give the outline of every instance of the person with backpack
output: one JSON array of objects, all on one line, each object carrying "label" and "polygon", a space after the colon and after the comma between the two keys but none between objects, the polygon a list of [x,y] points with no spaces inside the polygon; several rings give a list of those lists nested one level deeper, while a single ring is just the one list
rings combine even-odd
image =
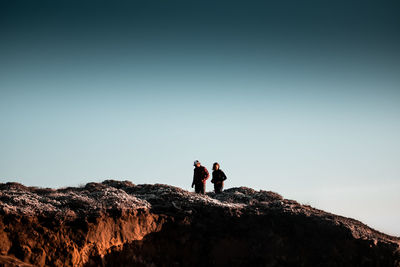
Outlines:
[{"label": "person with backpack", "polygon": [[222,193],[224,182],[227,178],[225,174],[220,168],[220,167],[219,163],[215,162],[213,165],[212,179],[211,181],[214,185],[214,189],[216,194]]},{"label": "person with backpack", "polygon": [[191,187],[195,186],[195,191],[196,193],[205,194],[205,187],[206,181],[209,177],[209,173],[207,169],[203,166],[201,164],[197,159],[194,163],[195,168],[194,169],[194,173],[192,185]]}]

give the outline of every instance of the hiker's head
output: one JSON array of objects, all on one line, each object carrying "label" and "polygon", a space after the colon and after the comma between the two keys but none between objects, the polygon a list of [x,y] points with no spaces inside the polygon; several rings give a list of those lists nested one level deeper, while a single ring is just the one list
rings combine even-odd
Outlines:
[{"label": "hiker's head", "polygon": [[215,162],[213,165],[213,170],[218,170],[220,168],[219,163]]},{"label": "hiker's head", "polygon": [[194,161],[194,166],[199,167],[201,166],[201,163],[197,160]]}]

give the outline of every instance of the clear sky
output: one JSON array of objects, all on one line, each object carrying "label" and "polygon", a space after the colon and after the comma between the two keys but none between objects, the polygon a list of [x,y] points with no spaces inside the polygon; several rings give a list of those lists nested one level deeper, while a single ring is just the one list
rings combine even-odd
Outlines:
[{"label": "clear sky", "polygon": [[[163,183],[190,189],[194,160],[198,159],[210,170],[213,162],[218,161],[228,177],[226,187],[242,186],[275,191],[286,197],[328,211],[360,220],[372,227],[390,234],[400,236],[400,18],[400,4],[396,1],[113,1],[31,1],[5,0],[0,5],[0,182],[16,181],[28,185],[48,187],[72,186],[107,179],[126,179],[136,183]],[[207,190],[213,190],[209,182]]]}]

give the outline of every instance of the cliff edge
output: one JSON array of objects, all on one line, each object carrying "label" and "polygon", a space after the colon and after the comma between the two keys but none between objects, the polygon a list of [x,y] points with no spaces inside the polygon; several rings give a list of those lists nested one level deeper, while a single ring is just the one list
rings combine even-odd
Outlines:
[{"label": "cliff edge", "polygon": [[107,180],[101,183],[89,183],[82,187],[71,187],[58,189],[27,187],[17,183],[0,184],[0,266],[248,266],[389,266],[400,267],[400,239],[377,231],[355,220],[336,215],[288,200],[276,193],[268,191],[257,191],[244,187],[227,189],[221,194],[198,195],[169,185],[135,185],[128,181]]}]

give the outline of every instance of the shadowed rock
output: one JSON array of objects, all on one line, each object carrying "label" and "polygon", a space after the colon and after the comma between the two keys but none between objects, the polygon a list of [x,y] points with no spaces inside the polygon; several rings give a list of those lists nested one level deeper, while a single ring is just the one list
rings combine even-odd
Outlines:
[{"label": "shadowed rock", "polygon": [[19,266],[23,263],[38,266],[240,266],[248,265],[263,266],[400,266],[399,238],[380,233],[356,220],[328,213],[284,198],[275,192],[259,191],[244,187],[227,189],[221,194],[198,195],[169,185],[136,185],[128,181],[107,180],[101,183],[89,183],[82,187],[55,189],[27,187],[17,183],[0,184],[0,266]]}]

